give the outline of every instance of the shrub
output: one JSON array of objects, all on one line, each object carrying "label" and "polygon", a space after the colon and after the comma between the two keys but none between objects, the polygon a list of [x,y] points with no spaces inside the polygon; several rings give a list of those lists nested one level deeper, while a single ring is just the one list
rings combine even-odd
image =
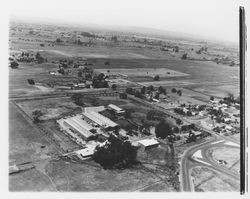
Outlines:
[{"label": "shrub", "polygon": [[155,80],[153,81],[159,81],[160,80],[160,76],[159,75],[155,75],[153,79]]}]

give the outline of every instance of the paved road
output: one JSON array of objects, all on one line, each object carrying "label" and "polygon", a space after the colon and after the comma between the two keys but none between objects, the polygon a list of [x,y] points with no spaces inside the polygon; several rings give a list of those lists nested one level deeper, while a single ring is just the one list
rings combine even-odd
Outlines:
[{"label": "paved road", "polygon": [[[180,175],[181,191],[194,191],[193,183],[191,180],[191,171],[193,167],[198,166],[204,166],[212,169],[216,171],[234,179],[238,181],[240,180],[240,175],[236,173],[233,172],[229,169],[224,166],[222,166],[217,163],[209,157],[208,157],[206,151],[213,147],[215,147],[226,146],[225,144],[224,146],[225,141],[219,137],[217,136],[211,136],[213,137],[209,140],[205,142],[190,148],[184,152],[184,153],[181,159],[180,171]],[[203,158],[199,159],[193,158],[193,154],[200,150]],[[227,145],[227,147],[236,147],[234,146],[229,146]],[[198,161],[200,160],[204,161],[202,162]],[[223,142],[218,142],[218,141],[222,141]]]}]

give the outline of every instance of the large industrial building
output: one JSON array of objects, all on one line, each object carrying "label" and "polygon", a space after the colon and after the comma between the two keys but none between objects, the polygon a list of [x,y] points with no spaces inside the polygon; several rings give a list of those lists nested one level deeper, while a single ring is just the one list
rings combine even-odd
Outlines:
[{"label": "large industrial building", "polygon": [[99,112],[105,110],[104,106],[99,106],[101,107],[88,107],[83,109],[83,115],[84,119],[91,123],[94,123],[103,128],[108,130],[108,129],[112,130],[114,128],[119,126],[119,125],[108,118],[100,114]]},{"label": "large industrial building", "polygon": [[103,131],[111,131],[117,128],[119,128],[119,125],[108,118],[98,113],[107,109],[103,106],[99,106],[97,107],[87,107],[83,108],[83,112],[80,114],[73,116],[62,118],[57,121],[57,122],[60,126],[61,129],[65,132],[75,141],[79,144],[83,145],[87,140],[93,136],[100,134],[106,136],[108,135]]}]

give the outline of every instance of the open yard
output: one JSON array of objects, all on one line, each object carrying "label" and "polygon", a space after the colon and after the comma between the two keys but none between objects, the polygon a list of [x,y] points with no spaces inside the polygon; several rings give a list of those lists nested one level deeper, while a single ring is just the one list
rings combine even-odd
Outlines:
[{"label": "open yard", "polygon": [[72,102],[71,98],[67,97],[62,97],[58,98],[49,98],[45,100],[44,99],[38,100],[30,100],[22,101],[18,102],[18,106],[24,110],[31,118],[32,116],[32,112],[36,110],[41,110],[42,114],[44,115],[40,118],[43,120],[55,119],[63,117],[63,115],[68,115],[72,113],[73,115],[74,111],[81,111],[81,109],[76,105]]},{"label": "open yard", "polygon": [[[222,165],[230,169],[231,168],[239,162],[240,158],[240,150],[239,148],[225,147],[215,147],[213,148],[212,148],[207,152],[210,157],[216,162],[219,164],[219,161],[226,161],[226,164]],[[236,172],[238,172],[237,170]]]},{"label": "open yard", "polygon": [[[81,191],[142,191],[146,188],[150,190],[151,186],[156,183],[162,182],[158,175],[151,171],[139,165],[128,169],[118,170],[105,170],[92,161],[87,161],[84,163],[74,163],[60,160],[58,161],[48,161],[41,166],[41,164],[37,165],[36,169],[31,170],[10,176],[11,191]],[[175,191],[168,182],[158,188],[158,191]]]},{"label": "open yard", "polygon": [[240,182],[233,179],[227,177],[223,175],[205,167],[195,167],[192,171],[192,175],[194,179],[195,190],[198,192],[230,192],[234,191],[239,192],[239,188]]},{"label": "open yard", "polygon": [[58,154],[57,150],[46,140],[44,133],[37,129],[33,122],[24,117],[20,110],[12,103],[10,103],[9,110],[9,163],[12,165],[41,159],[46,158],[52,155]]}]

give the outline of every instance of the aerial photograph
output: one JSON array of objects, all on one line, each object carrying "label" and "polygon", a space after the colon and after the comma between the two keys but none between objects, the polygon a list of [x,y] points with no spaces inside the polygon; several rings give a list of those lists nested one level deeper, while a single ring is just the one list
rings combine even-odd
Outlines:
[{"label": "aerial photograph", "polygon": [[22,0],[16,5],[9,19],[8,36],[8,91],[9,128],[8,169],[8,188],[10,192],[236,192],[240,192],[240,77],[239,46],[239,6],[228,0],[228,6],[212,1],[202,2],[196,1],[169,1],[163,5],[163,1],[118,1],[108,0],[85,4],[81,1],[71,0],[63,3],[55,1],[39,1],[25,4]]}]

